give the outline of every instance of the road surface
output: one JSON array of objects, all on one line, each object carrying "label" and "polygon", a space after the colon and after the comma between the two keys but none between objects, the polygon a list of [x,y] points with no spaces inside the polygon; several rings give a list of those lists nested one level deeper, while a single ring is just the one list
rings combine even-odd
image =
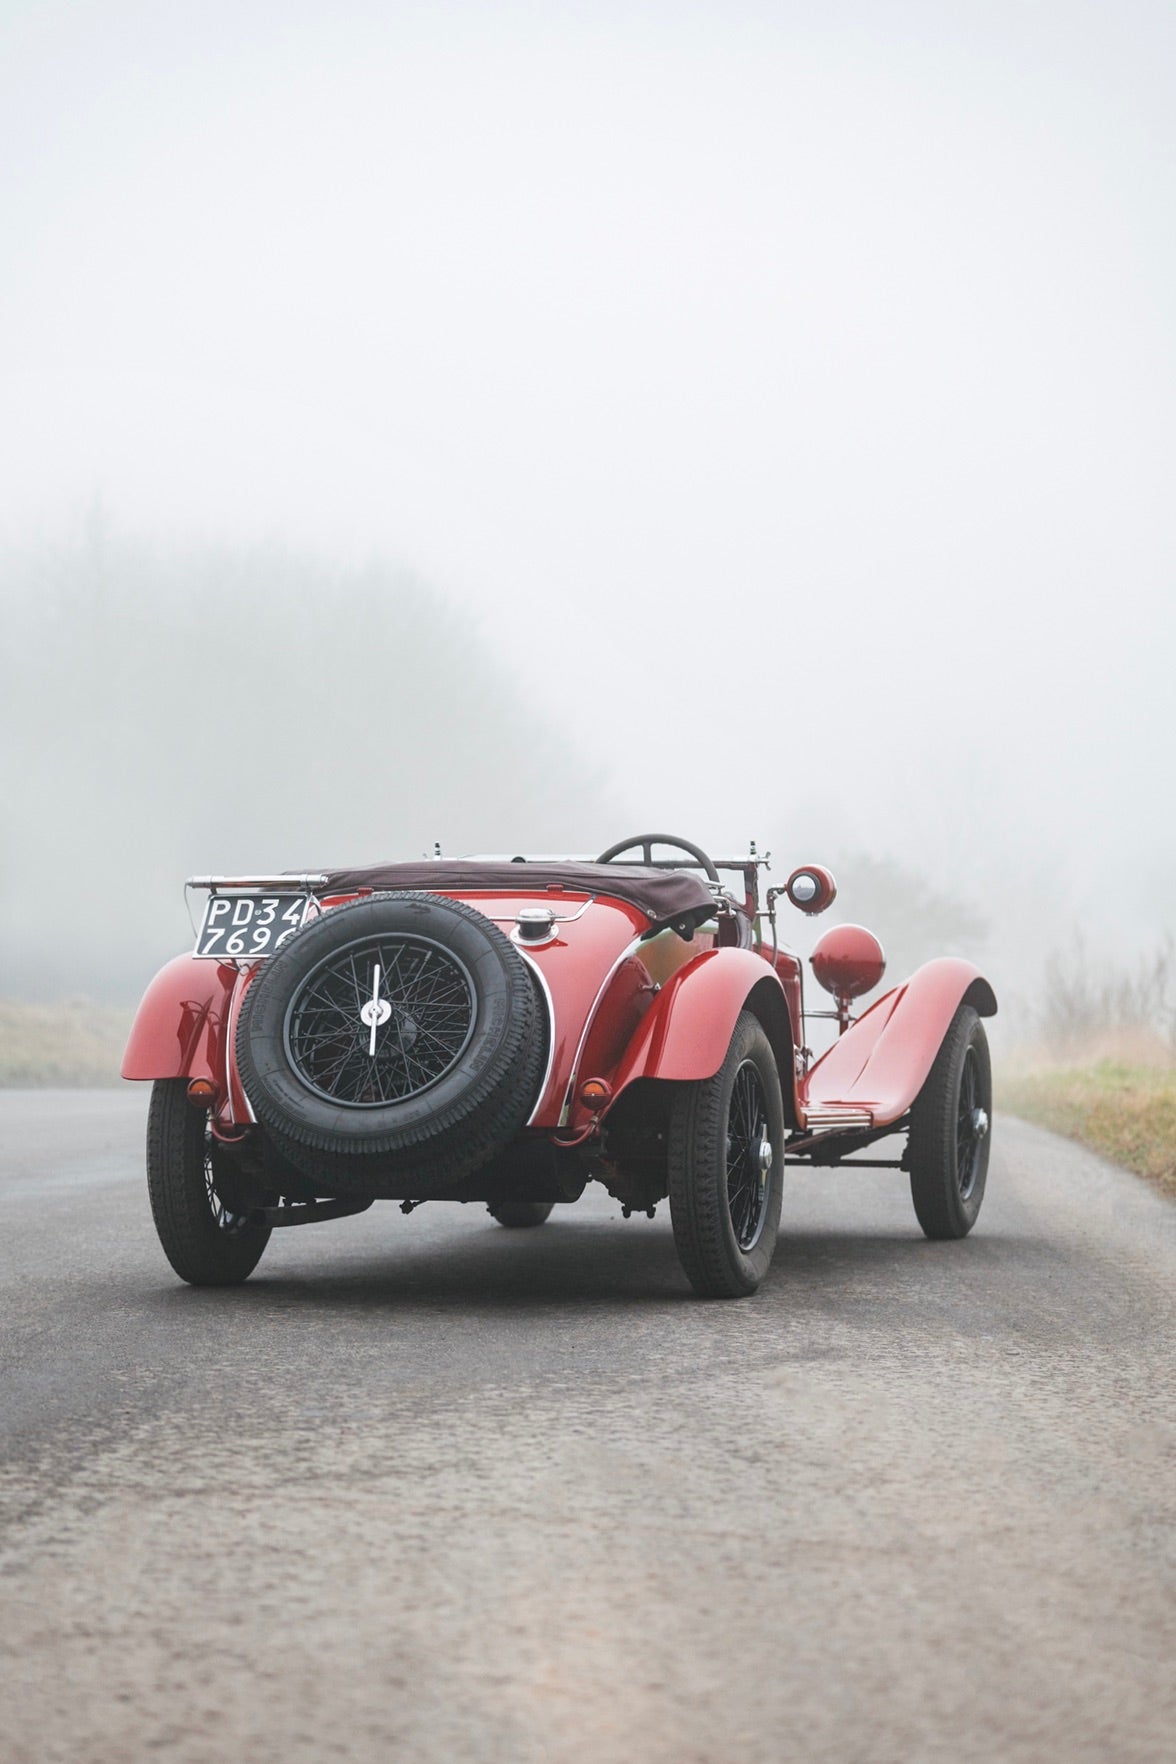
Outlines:
[{"label": "road surface", "polygon": [[0,1417],[5,1443],[0,1591],[0,1752],[5,1764],[332,1760],[715,1764],[785,1761],[1162,1760],[1176,1749],[1176,1408],[1174,1370],[1176,1209],[1079,1149],[1010,1120],[998,1121],[988,1199],[975,1235],[962,1245],[923,1242],[901,1176],[869,1171],[790,1177],[780,1247],[768,1283],[749,1303],[699,1303],[685,1287],[665,1216],[625,1223],[607,1197],[561,1211],[538,1233],[506,1233],[476,1207],[378,1208],[356,1219],[276,1234],[254,1279],[234,1292],[193,1292],[174,1280],[154,1241],[140,1166],[144,1092],[0,1093]]}]

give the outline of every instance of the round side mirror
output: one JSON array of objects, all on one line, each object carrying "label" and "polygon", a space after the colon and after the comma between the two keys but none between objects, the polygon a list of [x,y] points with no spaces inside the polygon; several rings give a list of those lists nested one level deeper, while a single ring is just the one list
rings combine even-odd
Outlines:
[{"label": "round side mirror", "polygon": [[793,870],[785,886],[785,892],[793,904],[806,914],[815,915],[825,911],[836,897],[837,890],[835,881],[830,871],[821,865],[805,865]]}]

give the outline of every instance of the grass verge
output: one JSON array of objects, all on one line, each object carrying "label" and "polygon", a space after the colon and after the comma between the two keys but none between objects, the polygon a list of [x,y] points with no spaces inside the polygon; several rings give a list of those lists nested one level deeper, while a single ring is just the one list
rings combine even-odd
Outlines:
[{"label": "grass verge", "polygon": [[1103,1156],[1155,1182],[1165,1192],[1176,1199],[1176,1067],[1133,1064],[1107,1057],[1089,1065],[1002,1074],[997,1091],[998,1105],[1012,1113],[1082,1143]]},{"label": "grass verge", "polygon": [[99,1005],[84,999],[72,999],[49,1006],[0,999],[0,1087],[87,1087],[113,1085],[119,1081],[119,1068],[133,1013],[129,1008]]}]

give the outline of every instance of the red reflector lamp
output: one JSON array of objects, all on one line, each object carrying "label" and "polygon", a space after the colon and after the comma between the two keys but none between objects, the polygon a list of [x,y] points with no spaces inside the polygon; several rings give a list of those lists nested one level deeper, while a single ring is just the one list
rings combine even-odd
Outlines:
[{"label": "red reflector lamp", "polygon": [[197,1107],[209,1107],[215,1100],[218,1088],[210,1078],[195,1078],[190,1081],[187,1090],[188,1100]]},{"label": "red reflector lamp", "polygon": [[598,1112],[608,1104],[612,1096],[611,1086],[604,1080],[597,1078],[588,1078],[580,1085],[579,1092],[580,1101],[593,1112]]}]

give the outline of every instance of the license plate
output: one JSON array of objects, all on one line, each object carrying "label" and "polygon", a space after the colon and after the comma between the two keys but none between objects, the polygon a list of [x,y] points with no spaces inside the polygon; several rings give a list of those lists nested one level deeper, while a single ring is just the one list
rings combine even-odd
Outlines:
[{"label": "license plate", "polygon": [[301,928],[312,901],[307,894],[211,894],[207,902],[194,953],[199,957],[257,959],[270,956]]}]

